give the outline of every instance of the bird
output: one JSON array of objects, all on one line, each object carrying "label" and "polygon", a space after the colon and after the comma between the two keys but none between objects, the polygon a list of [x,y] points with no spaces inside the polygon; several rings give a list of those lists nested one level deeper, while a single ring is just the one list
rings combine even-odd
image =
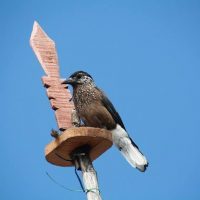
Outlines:
[{"label": "bird", "polygon": [[71,74],[69,78],[65,79],[61,83],[71,85],[73,89],[73,93],[72,97],[75,107],[78,116],[84,125],[90,127],[103,128],[109,130],[112,134],[112,140],[114,144],[132,167],[137,168],[139,171],[144,172],[148,165],[148,161],[134,141],[131,138],[127,132],[122,120],[120,116],[111,102],[102,90],[97,87],[94,80],[91,75],[86,72],[82,71],[77,71]]}]

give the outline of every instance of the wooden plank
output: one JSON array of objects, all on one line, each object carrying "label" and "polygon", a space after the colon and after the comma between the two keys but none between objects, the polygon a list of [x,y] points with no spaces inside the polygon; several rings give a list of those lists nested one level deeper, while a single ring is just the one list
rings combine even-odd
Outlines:
[{"label": "wooden plank", "polygon": [[66,101],[61,101],[54,99],[50,99],[50,102],[53,110],[55,110],[63,108],[71,108],[69,109],[74,108],[73,103],[69,104],[70,103],[66,103]]},{"label": "wooden plank", "polygon": [[33,29],[30,40],[31,47],[32,47],[42,67],[47,75],[47,76],[42,77],[42,81],[44,86],[47,90],[47,95],[50,101],[52,108],[52,109],[56,110],[55,113],[56,118],[59,130],[64,130],[72,126],[71,114],[73,109],[74,109],[74,105],[72,101],[70,101],[71,97],[70,91],[67,89],[67,85],[61,84],[62,80],[63,79],[60,79],[59,71],[58,58],[54,41],[46,34],[37,22],[34,22]]},{"label": "wooden plank", "polygon": [[[68,107],[70,108],[60,108],[55,111],[56,118],[58,125],[58,126],[60,130],[64,130],[72,126],[71,114],[73,107]],[[70,118],[68,115],[70,112]]]},{"label": "wooden plank", "polygon": [[70,93],[69,92],[68,90],[63,87],[63,88],[59,85],[56,87],[51,87],[47,88],[47,94],[50,99],[52,98],[55,99],[70,99],[71,97]]},{"label": "wooden plank", "polygon": [[61,135],[46,146],[45,151],[45,156],[48,162],[49,162],[55,165],[62,166],[72,166],[75,164],[71,161],[65,161],[67,160],[72,160],[71,155],[73,151],[77,149],[77,148],[85,145],[89,145],[91,149],[89,153],[89,155],[92,161],[99,157],[99,156],[112,146],[112,137],[111,132],[108,131],[104,129],[95,128],[87,127],[82,127],[78,128],[72,128],[68,129],[61,134]]},{"label": "wooden plank", "polygon": [[30,40],[30,44],[38,59],[42,67],[47,75],[50,76],[59,78],[59,73],[58,58],[56,50],[54,41],[47,35],[36,21],[34,23],[32,32]]},{"label": "wooden plank", "polygon": [[[42,82],[45,88],[46,86],[47,88],[51,86],[57,86],[61,84],[63,80],[61,79],[55,78],[57,77],[43,76],[42,78]],[[67,88],[67,85],[66,84],[62,84],[63,87]]]}]

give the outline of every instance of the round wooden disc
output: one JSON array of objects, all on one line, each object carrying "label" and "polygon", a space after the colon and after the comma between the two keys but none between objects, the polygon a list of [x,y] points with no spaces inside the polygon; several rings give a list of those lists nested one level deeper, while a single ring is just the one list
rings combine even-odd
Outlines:
[{"label": "round wooden disc", "polygon": [[85,145],[89,146],[90,148],[89,156],[92,161],[94,160],[102,154],[108,149],[112,146],[112,137],[111,132],[108,131],[104,129],[95,128],[87,127],[82,127],[78,128],[72,128],[68,129],[65,131],[53,141],[46,146],[45,151],[45,156],[48,162],[49,162],[55,165],[62,166],[71,166],[75,165],[71,162],[71,154],[77,149]]}]

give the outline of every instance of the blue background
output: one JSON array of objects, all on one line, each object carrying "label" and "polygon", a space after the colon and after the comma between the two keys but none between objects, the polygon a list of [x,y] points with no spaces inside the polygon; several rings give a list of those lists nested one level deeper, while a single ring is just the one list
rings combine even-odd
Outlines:
[{"label": "blue background", "polygon": [[130,1],[104,0],[98,1],[80,0],[50,1],[45,0],[23,1],[0,0],[0,55],[1,59],[0,68],[1,113],[0,117],[1,125],[0,153],[1,157],[0,178],[0,199],[5,200],[18,199],[22,200],[67,199],[85,199],[85,193],[69,192],[59,187],[50,180],[45,173],[46,170],[60,183],[70,188],[79,189],[79,184],[72,168],[66,168],[56,167],[46,162],[44,155],[44,146],[51,141],[50,132],[51,128],[57,128],[53,112],[50,107],[45,91],[40,80],[44,73],[29,44],[29,40],[34,20],[38,21],[51,38],[56,42],[61,70],[62,77],[67,77],[73,72],[80,69],[87,71],[93,76],[98,86],[104,90],[112,101],[122,118],[129,133],[147,157],[150,164],[146,172],[142,173],[130,167],[117,150],[113,147],[93,163],[98,173],[100,187],[103,199],[111,199],[142,200],[146,199],[163,200],[195,200],[200,199],[200,174],[199,170],[200,162],[200,89],[200,5],[199,1],[188,0],[148,1]]}]

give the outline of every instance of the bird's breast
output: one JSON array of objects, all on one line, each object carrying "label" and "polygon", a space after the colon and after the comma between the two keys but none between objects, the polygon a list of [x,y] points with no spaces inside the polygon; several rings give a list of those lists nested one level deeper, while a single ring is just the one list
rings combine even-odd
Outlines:
[{"label": "bird's breast", "polygon": [[93,104],[94,103],[98,100],[99,96],[95,91],[95,89],[89,87],[85,87],[79,86],[79,88],[75,89],[73,94],[73,98],[76,109],[78,113],[81,113],[88,109],[89,105]]},{"label": "bird's breast", "polygon": [[76,110],[80,118],[84,123],[85,125],[93,127],[106,128],[110,130],[111,129],[115,128],[116,124],[111,115],[108,111],[102,104],[101,99],[101,95],[98,90],[94,88],[86,87],[79,87],[74,90],[73,97],[74,102]]}]

